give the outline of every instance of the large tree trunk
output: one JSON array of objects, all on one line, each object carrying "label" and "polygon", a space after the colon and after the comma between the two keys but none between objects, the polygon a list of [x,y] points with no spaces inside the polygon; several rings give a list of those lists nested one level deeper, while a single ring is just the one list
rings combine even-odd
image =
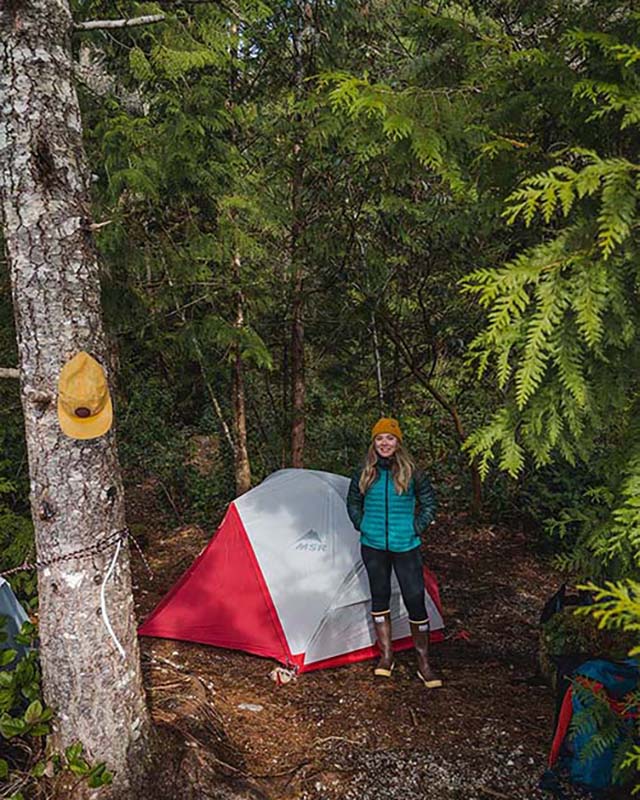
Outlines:
[{"label": "large tree trunk", "polygon": [[[71,15],[66,0],[20,0],[0,7],[0,187],[7,254],[10,270],[21,374],[21,389],[31,484],[31,505],[39,560],[56,559],[81,548],[89,548],[125,526],[123,489],[113,432],[88,442],[67,438],[59,428],[55,402],[58,375],[63,364],[78,351],[87,350],[109,369],[102,323],[98,266],[92,239],[87,170],[70,50]],[[142,685],[126,541],[106,587],[106,605],[113,630],[126,654],[122,658],[105,625],[101,609],[101,585],[115,553],[114,546],[86,557],[58,561],[39,571],[40,642],[45,698],[55,709],[53,744],[60,748],[80,739],[92,760],[104,760],[115,773],[114,783],[100,797],[129,798],[144,768],[150,726]]]}]

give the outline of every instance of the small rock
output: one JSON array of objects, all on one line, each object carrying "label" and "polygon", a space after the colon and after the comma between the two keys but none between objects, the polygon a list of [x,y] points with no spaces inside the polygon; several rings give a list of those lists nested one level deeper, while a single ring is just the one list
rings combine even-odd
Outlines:
[{"label": "small rock", "polygon": [[242,703],[238,704],[237,708],[243,710],[254,712],[258,712],[262,711],[264,707],[260,704],[246,703]]}]

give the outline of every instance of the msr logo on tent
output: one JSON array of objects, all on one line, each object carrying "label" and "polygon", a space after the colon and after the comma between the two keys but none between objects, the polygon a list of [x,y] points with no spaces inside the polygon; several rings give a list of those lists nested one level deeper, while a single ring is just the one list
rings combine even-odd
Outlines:
[{"label": "msr logo on tent", "polygon": [[295,549],[313,552],[325,552],[327,549],[327,544],[323,542],[319,533],[313,529],[310,529],[299,538],[295,544]]}]

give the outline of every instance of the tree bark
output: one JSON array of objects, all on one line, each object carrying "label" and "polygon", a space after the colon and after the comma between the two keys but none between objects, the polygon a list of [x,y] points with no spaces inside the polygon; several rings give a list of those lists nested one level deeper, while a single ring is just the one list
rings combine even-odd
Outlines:
[{"label": "tree bark", "polygon": [[[234,346],[233,381],[233,391],[234,421],[236,448],[235,453],[235,473],[236,497],[251,489],[251,470],[248,450],[244,377],[244,368],[241,343],[238,338]],[[232,275],[237,288],[235,293],[236,315],[234,324],[239,336],[244,326],[244,315],[245,301],[241,281],[241,254],[236,242],[234,248],[232,262]],[[237,96],[238,71],[236,63],[238,58],[238,38],[239,30],[237,22],[231,20],[229,24],[231,65],[229,79],[230,110],[235,112]],[[237,130],[235,125],[231,132],[233,144],[237,146]],[[235,216],[232,211],[231,218],[235,223]]]},{"label": "tree bark", "polygon": [[[305,432],[305,401],[306,397],[304,331],[304,283],[305,273],[300,251],[300,241],[304,226],[302,202],[302,194],[304,178],[304,164],[302,154],[302,139],[299,132],[295,137],[292,152],[290,254],[292,277],[291,368],[291,464],[293,468],[302,468],[304,464]],[[296,98],[300,100],[304,90],[305,71],[304,50],[304,34],[308,24],[305,3],[297,2],[295,26],[292,37],[294,68],[294,82]],[[300,116],[297,112],[292,123],[300,128],[301,122]]]},{"label": "tree bark", "polygon": [[281,468],[286,468],[289,464],[287,449],[287,445],[290,441],[290,437],[286,434],[290,434],[290,430],[288,422],[290,413],[289,404],[290,393],[289,392],[290,379],[289,356],[289,341],[285,335],[282,351],[282,365],[281,369],[282,391],[282,411],[281,415],[282,425],[281,458]]},{"label": "tree bark", "polygon": [[378,339],[375,312],[372,311],[371,316],[371,327],[374,351],[374,358],[375,364],[379,406],[379,413],[380,417],[384,416],[385,410],[384,388],[383,384],[382,375],[380,351]]},{"label": "tree bark", "polygon": [[[236,495],[238,496],[251,489],[251,473],[247,442],[247,432],[243,366],[241,345],[238,341],[235,345],[234,362],[234,414],[236,450],[235,455],[235,469]],[[242,292],[239,288],[236,294],[236,312],[235,327],[239,332],[244,324],[244,300]],[[234,272],[239,286],[240,274],[240,257],[238,252],[234,256]]]},{"label": "tree bark", "polygon": [[304,308],[303,290],[304,280],[302,267],[298,267],[294,276],[292,310],[291,347],[292,412],[291,433],[291,463],[293,468],[302,468],[304,464],[305,432],[305,397],[306,393],[305,376],[304,345],[304,322],[303,318]]},{"label": "tree bark", "polygon": [[[53,559],[88,546],[125,527],[124,498],[114,433],[84,442],[64,436],[58,424],[55,399],[60,368],[79,350],[87,350],[108,369],[108,354],[101,318],[99,271],[92,239],[87,169],[69,39],[73,21],[65,0],[25,0],[5,4],[0,13],[0,191],[16,327],[31,490],[30,498],[39,560]],[[60,749],[80,739],[92,760],[104,761],[115,774],[113,786],[102,790],[101,798],[133,798],[146,764],[150,726],[142,684],[131,585],[128,548],[125,543],[106,587],[106,605],[112,627],[126,654],[122,658],[106,627],[101,610],[101,585],[115,552],[113,547],[87,557],[54,563],[39,572],[40,646],[45,698],[57,711],[53,724],[53,745]]]}]

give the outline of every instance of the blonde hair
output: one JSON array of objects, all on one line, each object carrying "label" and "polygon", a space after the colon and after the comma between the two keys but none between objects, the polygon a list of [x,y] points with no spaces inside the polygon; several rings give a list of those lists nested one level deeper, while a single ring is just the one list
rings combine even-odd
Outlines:
[{"label": "blonde hair", "polygon": [[[392,461],[392,477],[397,493],[402,494],[408,490],[415,467],[413,460],[399,440]],[[378,473],[377,464],[379,456],[372,441],[368,450],[364,466],[359,483],[360,492],[364,495],[370,487],[376,478]]]}]

